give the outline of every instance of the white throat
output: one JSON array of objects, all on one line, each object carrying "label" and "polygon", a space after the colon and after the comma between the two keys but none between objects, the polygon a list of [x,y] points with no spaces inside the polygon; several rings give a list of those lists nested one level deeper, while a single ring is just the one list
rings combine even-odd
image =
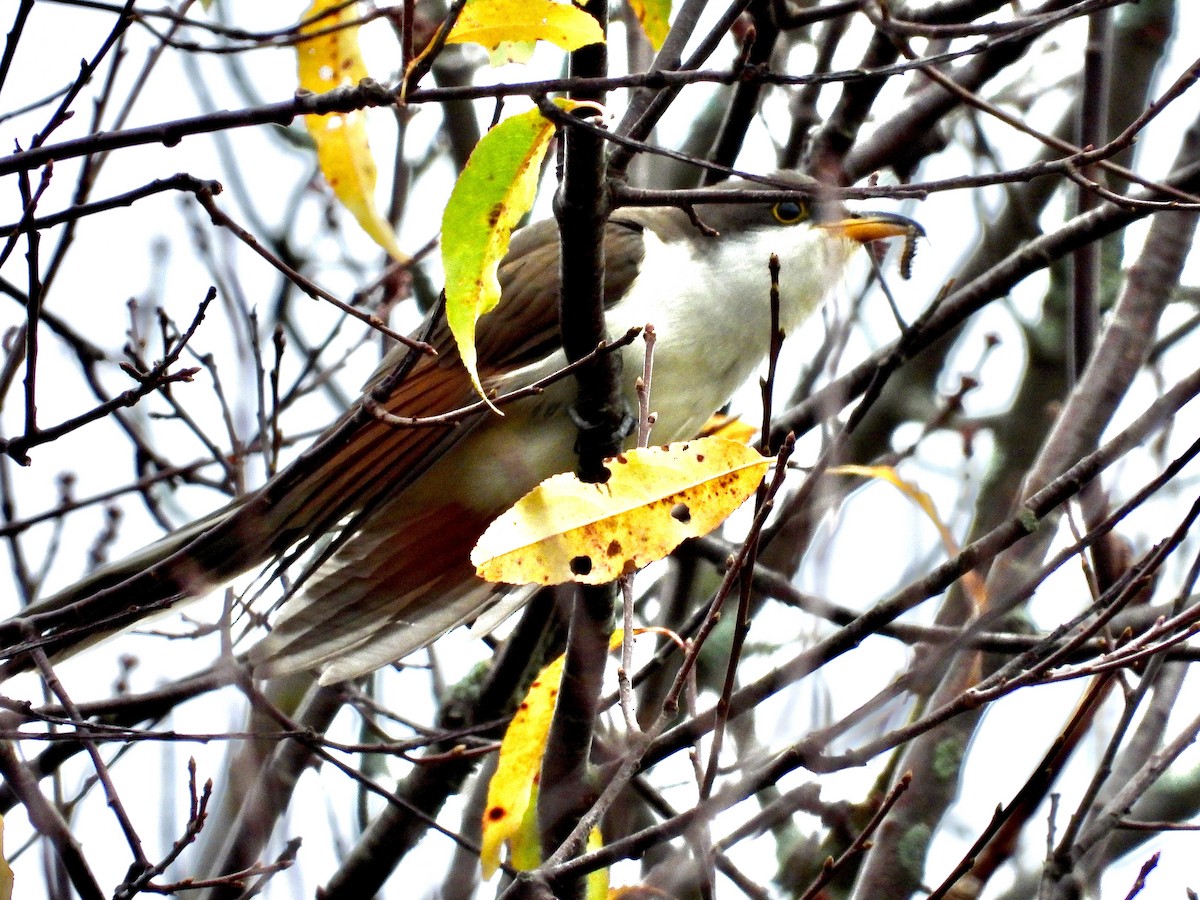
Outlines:
[{"label": "white throat", "polygon": [[[655,445],[690,438],[764,362],[770,346],[770,277],[767,262],[772,251],[780,257],[781,325],[785,333],[795,330],[837,281],[856,243],[804,225],[742,235],[727,235],[711,242],[711,252],[696,260],[684,241],[664,241],[646,231],[645,261],[625,298],[606,313],[610,335],[621,335],[630,328],[652,323],[657,333],[650,404],[658,416],[650,438]],[[506,407],[506,416],[471,434],[441,466],[453,467],[453,475],[425,477],[399,499],[397,506],[419,510],[430,504],[456,503],[494,516],[545,477],[573,468],[576,427],[565,411],[576,395],[572,378],[554,382],[543,393]],[[561,351],[492,382],[501,393],[521,387],[560,370],[566,361]],[[622,351],[622,377],[629,411],[636,411],[635,381],[643,372],[644,344],[637,340]]]},{"label": "white throat", "polygon": [[[663,241],[647,229],[644,263],[626,298],[607,313],[610,333],[616,335],[631,327],[652,323],[658,335],[654,360],[651,406],[660,413],[651,440],[660,443],[690,437],[758,368],[768,354],[770,343],[770,254],[780,259],[780,325],[785,335],[793,333],[839,281],[845,265],[857,243],[818,228],[802,225],[753,229],[704,242],[708,251],[696,258],[694,241]],[[637,342],[626,351],[625,372],[630,384],[641,370],[642,346]]]}]

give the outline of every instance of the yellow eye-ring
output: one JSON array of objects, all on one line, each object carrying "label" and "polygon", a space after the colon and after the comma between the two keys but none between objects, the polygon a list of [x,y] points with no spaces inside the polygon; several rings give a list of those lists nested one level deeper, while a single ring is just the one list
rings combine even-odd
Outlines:
[{"label": "yellow eye-ring", "polygon": [[793,201],[782,201],[772,206],[772,213],[776,221],[784,225],[794,225],[808,218],[808,210],[804,204]]}]

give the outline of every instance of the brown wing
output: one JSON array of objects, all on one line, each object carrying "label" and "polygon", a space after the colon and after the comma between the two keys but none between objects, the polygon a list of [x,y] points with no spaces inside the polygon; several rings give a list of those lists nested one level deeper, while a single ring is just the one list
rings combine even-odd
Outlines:
[{"label": "brown wing", "polygon": [[[558,295],[560,250],[555,222],[547,219],[515,233],[508,255],[501,264],[498,274],[502,289],[502,301],[494,310],[480,320],[477,329],[477,349],[482,373],[513,369],[548,355],[560,346],[558,327]],[[609,307],[625,294],[640,269],[643,257],[642,226],[623,217],[617,217],[608,223],[605,232],[606,275],[604,304]]]},{"label": "brown wing", "polygon": [[[334,681],[362,674],[420,648],[454,626],[478,615],[497,596],[494,590],[474,577],[467,553],[496,511],[478,508],[445,497],[430,508],[409,504],[385,505],[363,517],[346,535],[345,543],[306,580],[299,595],[289,598],[270,634],[252,650],[252,657],[261,673],[278,673],[317,667],[326,668],[323,680]],[[504,301],[478,324],[478,343],[485,383],[489,372],[501,372],[539,358],[557,348],[557,301],[558,247],[553,222],[523,232],[500,272]],[[615,224],[609,231],[615,268],[609,296],[622,296],[637,271],[641,245],[635,230]],[[450,359],[461,386],[467,381],[450,346],[439,344],[445,352],[440,364]],[[511,409],[509,423],[519,419],[522,413]]]},{"label": "brown wing", "polygon": [[[342,527],[348,517],[365,515],[412,483],[437,459],[485,419],[480,413],[454,425],[408,428],[385,424],[356,403],[306,451],[253,496],[179,538],[161,542],[149,560],[140,555],[126,565],[119,562],[76,590],[70,589],[40,604],[26,621],[40,630],[51,653],[77,645],[75,630],[82,622],[108,619],[114,631],[137,619],[144,612],[202,592],[288,551],[301,552],[323,535]],[[502,303],[479,323],[477,346],[483,380],[552,350],[557,343],[558,244],[552,223],[540,223],[518,232],[498,273],[502,288]],[[465,406],[477,399],[443,320],[430,328],[430,341],[440,353],[436,358],[420,357],[382,405],[391,413],[409,417],[432,416]],[[605,232],[610,261],[607,296],[610,301],[625,291],[641,263],[639,225],[614,221]],[[368,382],[368,390],[401,363],[408,350],[397,347]]]},{"label": "brown wing", "polygon": [[[234,543],[225,542],[207,561],[211,567],[225,569],[222,578],[283,552],[296,543],[332,530],[349,514],[371,509],[404,489],[489,414],[479,413],[451,426],[400,427],[379,421],[357,404],[310,449],[271,482],[229,524]],[[477,352],[481,377],[486,388],[491,377],[546,355],[559,344],[557,308],[559,249],[555,222],[545,220],[517,232],[497,274],[503,291],[500,304],[477,324]],[[393,414],[408,417],[432,416],[465,406],[477,399],[442,316],[431,329],[429,340],[439,354],[436,358],[421,357],[382,405]],[[641,225],[618,217],[606,227],[606,303],[610,305],[626,292],[642,262]],[[368,390],[404,359],[407,348],[395,348],[367,384]],[[255,560],[237,559],[245,546],[263,550]]]}]

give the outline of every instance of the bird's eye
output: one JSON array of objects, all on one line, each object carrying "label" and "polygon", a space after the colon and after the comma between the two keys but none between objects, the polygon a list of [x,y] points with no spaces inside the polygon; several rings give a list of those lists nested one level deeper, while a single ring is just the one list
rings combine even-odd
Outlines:
[{"label": "bird's eye", "polygon": [[808,211],[805,205],[794,201],[784,201],[775,204],[772,209],[772,213],[776,221],[784,225],[792,225],[800,222],[808,217]]}]

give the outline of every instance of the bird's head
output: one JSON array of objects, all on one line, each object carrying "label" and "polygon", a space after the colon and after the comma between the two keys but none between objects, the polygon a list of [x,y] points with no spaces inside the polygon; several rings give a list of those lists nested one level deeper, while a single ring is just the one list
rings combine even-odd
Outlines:
[{"label": "bird's head", "polygon": [[768,185],[734,178],[714,188],[715,192],[770,190],[776,187],[803,193],[796,198],[778,201],[739,203],[718,203],[700,208],[701,219],[718,232],[741,231],[768,232],[785,232],[793,229],[818,235],[818,239],[845,241],[847,251],[874,241],[894,237],[923,237],[925,233],[920,224],[904,216],[888,212],[857,212],[848,210],[841,201],[831,198],[827,189],[816,179],[790,171],[779,171],[767,177]]},{"label": "bird's head", "polygon": [[773,185],[758,184],[739,179],[726,182],[713,190],[717,193],[770,190],[775,186],[799,192],[795,199],[743,202],[720,202],[696,206],[697,214],[713,239],[706,240],[692,227],[690,237],[699,255],[713,254],[708,264],[727,278],[747,284],[761,284],[767,259],[772,253],[780,259],[781,324],[788,333],[810,313],[841,276],[844,266],[857,248],[886,238],[902,237],[910,241],[925,235],[922,226],[909,218],[889,212],[857,212],[848,210],[814,179],[792,172],[777,172],[769,178]]}]

